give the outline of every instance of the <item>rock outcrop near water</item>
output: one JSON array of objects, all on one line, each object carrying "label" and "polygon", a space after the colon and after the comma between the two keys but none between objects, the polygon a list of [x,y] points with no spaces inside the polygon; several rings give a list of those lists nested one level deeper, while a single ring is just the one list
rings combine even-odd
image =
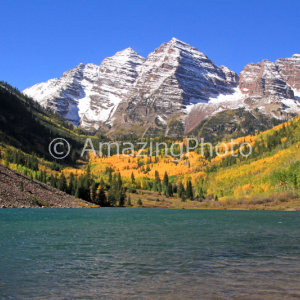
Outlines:
[{"label": "rock outcrop near water", "polygon": [[6,168],[0,164],[0,208],[21,208],[44,207],[74,208],[90,207],[94,206],[92,204],[60,191],[48,185],[35,180],[31,180],[26,176],[15,171]]}]

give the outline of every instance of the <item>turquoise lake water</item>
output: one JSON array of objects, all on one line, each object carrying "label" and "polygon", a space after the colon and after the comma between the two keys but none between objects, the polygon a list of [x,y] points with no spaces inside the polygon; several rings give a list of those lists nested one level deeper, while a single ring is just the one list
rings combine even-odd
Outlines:
[{"label": "turquoise lake water", "polygon": [[0,298],[23,299],[300,299],[300,212],[232,211],[180,210],[131,208],[105,208],[101,209],[0,209]]}]

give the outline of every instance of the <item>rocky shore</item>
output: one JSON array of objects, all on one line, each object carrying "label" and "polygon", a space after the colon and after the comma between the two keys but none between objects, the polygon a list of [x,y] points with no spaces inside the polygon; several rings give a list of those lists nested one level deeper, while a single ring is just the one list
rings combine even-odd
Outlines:
[{"label": "rocky shore", "polygon": [[31,180],[26,176],[13,170],[8,169],[1,165],[0,166],[0,208],[24,208],[45,207],[74,208],[95,207],[95,205],[60,191],[48,185],[35,180]]}]

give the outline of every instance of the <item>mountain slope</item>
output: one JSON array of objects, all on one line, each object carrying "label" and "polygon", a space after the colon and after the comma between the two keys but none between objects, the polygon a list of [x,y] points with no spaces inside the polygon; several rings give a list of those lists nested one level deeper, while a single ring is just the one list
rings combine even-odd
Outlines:
[{"label": "mountain slope", "polygon": [[44,107],[48,107],[57,112],[73,124],[88,129],[99,129],[103,122],[108,121],[114,110],[128,90],[137,76],[141,65],[145,59],[140,56],[130,48],[128,48],[117,53],[112,57],[104,59],[100,66],[93,64],[80,64],[75,68],[64,73],[60,79],[52,79],[44,83],[41,83],[25,90],[24,93],[37,101]]},{"label": "mountain slope", "polygon": [[224,67],[218,67],[202,53],[195,48],[174,38],[170,42],[163,44],[148,56],[142,67],[139,75],[126,96],[121,102],[113,116],[113,120],[117,120],[114,124],[113,129],[110,133],[114,132],[116,127],[120,125],[130,131],[132,126],[137,125],[143,126],[144,134],[149,130],[156,127],[161,128],[166,135],[170,129],[168,122],[171,121],[173,116],[176,116],[176,121],[183,122],[188,112],[188,106],[192,106],[200,102],[207,102],[213,95],[226,94],[234,94],[234,89],[238,83],[238,78],[235,73]]},{"label": "mountain slope", "polygon": [[[234,151],[234,156],[229,152],[223,156],[217,156],[214,152],[211,158],[208,151],[204,151],[204,156],[201,155],[201,146],[187,156],[184,152],[183,159],[176,163],[171,156],[166,157],[162,154],[154,158],[127,157],[123,156],[99,157],[91,156],[89,161],[93,175],[107,183],[109,176],[102,170],[113,170],[121,173],[123,185],[133,192],[137,189],[152,191],[146,206],[156,206],[161,205],[160,201],[166,201],[161,199],[160,195],[164,194],[168,202],[175,203],[181,198],[182,202],[191,201],[180,195],[179,187],[186,189],[190,181],[193,187],[193,200],[197,203],[194,207],[202,208],[265,209],[300,210],[300,118],[296,116],[294,120],[274,127],[259,134],[236,138],[237,147]],[[238,150],[239,146],[246,153],[241,145],[245,142],[251,144],[253,151],[249,157],[242,156]],[[174,196],[167,193],[167,187],[164,183],[167,172],[168,178],[167,182],[172,186]],[[219,153],[223,155],[224,148],[222,144],[219,148]],[[230,142],[225,142],[227,149],[231,149]],[[143,191],[138,194],[148,195]]]},{"label": "mountain slope", "polygon": [[[82,147],[87,136],[79,129],[75,127],[59,115],[54,113],[50,110],[45,110],[37,103],[24,95],[4,82],[0,82],[0,138],[3,143],[12,145],[28,153],[34,152],[49,159],[53,159],[49,153],[48,148],[50,143],[53,139],[58,137],[67,139],[71,146],[74,150],[74,154],[77,154],[77,150]],[[68,157],[65,161],[70,161],[72,157]]]},{"label": "mountain slope", "polygon": [[[244,109],[254,116],[258,121],[262,118],[257,118],[257,113],[264,116],[263,118],[264,122],[258,127],[263,127],[267,125],[267,128],[279,122],[283,122],[292,118],[296,115],[300,113],[300,106],[299,99],[294,96],[299,94],[298,85],[300,82],[299,68],[300,70],[300,61],[295,54],[292,59],[280,59],[275,63],[265,60],[257,64],[251,63],[245,66],[239,77],[239,85],[233,95],[219,95],[215,98],[211,98],[207,103],[201,103],[192,107],[191,111],[186,119],[186,132],[194,131],[204,122],[213,117],[214,119],[218,118],[220,112],[229,110]],[[223,126],[220,119],[218,126]],[[279,65],[280,60],[285,68]],[[287,82],[293,82],[292,86]]]},{"label": "mountain slope", "polygon": [[[252,63],[245,66],[239,76],[225,66],[218,67],[205,55],[195,48],[174,38],[162,45],[144,59],[130,48],[126,49],[103,61],[99,67],[94,64],[85,65],[81,64],[74,69],[64,73],[60,79],[53,79],[26,89],[24,93],[31,96],[45,107],[49,107],[77,126],[91,130],[99,130],[113,137],[132,134],[139,136],[150,135],[182,136],[194,132],[211,118],[217,119],[221,111],[245,109],[256,118],[256,109],[265,116],[267,125],[276,123],[273,119],[283,122],[290,119],[300,112],[299,98],[300,92],[300,55],[295,54],[292,58],[278,59],[275,63],[265,60],[256,64]],[[261,123],[258,127],[266,125]]]},{"label": "mountain slope", "polygon": [[14,208],[47,207],[71,207],[75,208],[86,207],[93,207],[92,204],[65,193],[36,180],[31,180],[26,176],[15,171],[7,168],[0,164],[0,208]]}]

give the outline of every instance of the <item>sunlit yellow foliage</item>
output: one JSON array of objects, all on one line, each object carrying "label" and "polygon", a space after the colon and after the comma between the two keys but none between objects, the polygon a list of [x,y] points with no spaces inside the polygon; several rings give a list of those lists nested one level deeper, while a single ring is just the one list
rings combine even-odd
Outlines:
[{"label": "sunlit yellow foliage", "polygon": [[[155,158],[151,156],[151,163],[149,157],[134,157],[121,155],[119,156],[115,155],[110,157],[96,157],[91,151],[89,160],[93,174],[100,174],[104,172],[106,167],[111,167],[115,171],[120,172],[123,177],[130,177],[132,172],[136,178],[141,177],[155,178],[155,171],[158,171],[161,179],[163,179],[164,173],[167,172],[169,176],[175,176],[179,177],[182,175],[190,174],[191,179],[195,182],[199,176],[204,176],[204,172],[198,173],[201,169],[201,166],[206,165],[207,161],[198,154],[194,152],[190,152],[187,158],[178,162],[174,162],[172,157],[157,157],[157,163],[155,163]],[[145,173],[146,166],[149,166],[150,170],[149,172]],[[139,163],[143,162],[143,166],[139,168]]]},{"label": "sunlit yellow foliage", "polygon": [[64,168],[66,169],[62,169],[64,170],[62,171],[67,178],[69,177],[72,172],[74,175],[78,175],[79,176],[85,174],[86,172],[85,170],[72,168]]}]

